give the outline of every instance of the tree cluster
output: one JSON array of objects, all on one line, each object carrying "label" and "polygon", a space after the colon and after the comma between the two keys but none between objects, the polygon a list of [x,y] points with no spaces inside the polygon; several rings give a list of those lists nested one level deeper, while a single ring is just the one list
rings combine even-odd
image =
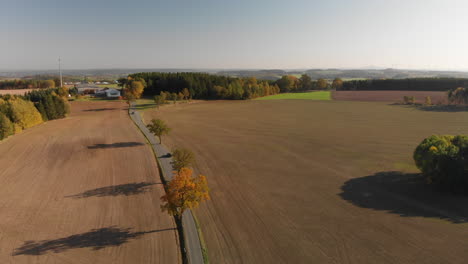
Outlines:
[{"label": "tree cluster", "polygon": [[0,97],[0,140],[26,129],[48,120],[63,118],[69,113],[70,109],[68,102],[58,94],[69,94],[60,89],[35,90],[30,92],[23,96],[19,96],[5,95]]},{"label": "tree cluster", "polygon": [[417,167],[419,168],[429,183],[435,185],[441,189],[459,194],[468,194],[468,136],[456,136],[444,135],[440,136],[434,135],[423,140],[416,149],[413,156]]},{"label": "tree cluster", "polygon": [[448,93],[448,96],[449,102],[457,104],[464,104],[464,105],[468,104],[468,88],[458,87],[458,88],[450,90]]},{"label": "tree cluster", "polygon": [[336,78],[331,86],[328,81],[324,79],[312,80],[310,76],[306,74],[302,74],[300,78],[298,78],[292,75],[284,75],[274,83],[279,87],[281,93],[288,92],[295,92],[313,90],[325,90],[331,87],[335,88],[343,84],[340,78]]},{"label": "tree cluster", "polygon": [[143,94],[147,96],[152,96],[159,95],[163,92],[167,92],[172,95],[176,94],[178,97],[181,92],[187,100],[188,96],[194,99],[248,99],[275,94],[279,93],[279,87],[267,81],[261,81],[254,78],[235,78],[223,76],[213,75],[205,73],[166,73],[154,72],[152,73],[141,73],[131,74],[126,80],[125,78],[119,79],[119,85],[125,86],[128,79],[144,81],[146,87]]}]

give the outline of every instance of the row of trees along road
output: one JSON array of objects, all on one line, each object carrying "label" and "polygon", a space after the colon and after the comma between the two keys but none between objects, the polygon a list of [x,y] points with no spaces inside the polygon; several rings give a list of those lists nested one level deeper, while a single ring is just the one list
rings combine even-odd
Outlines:
[{"label": "row of trees along road", "polygon": [[[173,179],[165,186],[166,194],[161,197],[162,202],[161,209],[162,211],[174,216],[181,236],[180,239],[183,240],[182,217],[184,212],[188,209],[194,209],[202,202],[209,199],[209,190],[206,177],[200,174],[196,177],[192,177],[193,171],[191,168],[195,163],[195,156],[190,150],[182,148],[172,150],[172,166],[174,173]],[[168,134],[171,130],[163,120],[159,119],[152,119],[150,124],[146,125],[151,132],[160,139],[160,145],[161,143],[161,136]]]},{"label": "row of trees along road", "polygon": [[23,96],[18,96],[6,95],[0,96],[0,140],[26,129],[34,126],[48,120],[56,119],[65,117],[69,113],[70,109],[69,104],[66,98],[68,91],[64,88],[57,88],[59,89],[35,90]]}]

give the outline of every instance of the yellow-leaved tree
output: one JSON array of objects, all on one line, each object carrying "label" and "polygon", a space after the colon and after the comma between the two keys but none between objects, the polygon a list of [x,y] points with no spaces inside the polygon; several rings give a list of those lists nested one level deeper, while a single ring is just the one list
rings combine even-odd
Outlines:
[{"label": "yellow-leaved tree", "polygon": [[173,179],[168,184],[166,188],[166,195],[162,196],[161,199],[164,203],[161,207],[162,210],[167,212],[175,217],[177,224],[181,224],[183,212],[187,209],[192,209],[197,207],[203,201],[209,199],[209,190],[206,177],[202,175],[196,177],[192,177],[193,170],[187,168],[183,168],[175,174]]},{"label": "yellow-leaved tree", "polygon": [[24,100],[18,97],[14,97],[8,100],[9,107],[11,114],[11,118],[15,126],[16,132],[32,127],[43,122],[41,115],[36,108],[32,102]]}]

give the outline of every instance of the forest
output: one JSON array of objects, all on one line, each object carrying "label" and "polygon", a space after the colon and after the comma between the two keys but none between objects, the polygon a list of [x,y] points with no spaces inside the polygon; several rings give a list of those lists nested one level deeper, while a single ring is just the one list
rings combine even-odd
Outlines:
[{"label": "forest", "polygon": [[416,91],[446,91],[460,87],[466,87],[468,84],[468,79],[464,78],[411,78],[409,79],[390,79],[368,80],[358,80],[344,81],[342,87],[337,90],[393,90]]},{"label": "forest", "polygon": [[253,77],[247,78],[237,78],[206,74],[208,73],[169,73],[153,72],[151,73],[138,73],[129,75],[128,78],[123,78],[119,79],[119,83],[122,87],[129,82],[134,80],[143,82],[145,86],[144,95],[149,96],[159,95],[162,92],[176,93],[177,94],[182,92],[185,87],[189,90],[191,98],[196,99],[231,99],[235,100],[244,99],[250,99],[258,97],[276,94],[280,92],[278,85],[272,82],[257,79]]}]

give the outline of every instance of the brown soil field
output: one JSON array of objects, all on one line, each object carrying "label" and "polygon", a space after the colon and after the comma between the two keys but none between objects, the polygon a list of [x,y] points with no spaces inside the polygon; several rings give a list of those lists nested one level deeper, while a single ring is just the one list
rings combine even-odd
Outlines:
[{"label": "brown soil field", "polygon": [[160,212],[160,196],[165,192],[161,184],[155,159],[143,136],[129,118],[124,103],[112,102],[73,102],[71,116],[66,119],[51,121],[27,130],[0,142],[0,205],[2,216],[0,220],[0,263],[179,263],[180,253],[177,244],[177,235],[173,218]]},{"label": "brown soil field", "polygon": [[210,102],[151,110],[144,113],[146,122],[154,117],[163,118],[172,129],[171,134],[163,139],[170,146],[181,146],[193,150],[197,158],[196,170],[208,177],[212,199],[195,211],[200,221],[211,263],[465,263],[468,257],[467,224],[468,219],[467,198],[450,196],[436,192],[418,175],[412,159],[413,150],[422,139],[433,134],[459,134],[468,132],[468,112],[437,112],[375,102],[287,100]]},{"label": "brown soil field", "polygon": [[23,95],[28,92],[33,90],[35,89],[18,89],[8,90],[0,89],[0,95],[10,94],[13,95]]},{"label": "brown soil field", "polygon": [[404,96],[414,96],[417,103],[425,103],[425,96],[430,96],[433,104],[447,104],[447,92],[435,91],[332,91],[332,100],[358,101],[370,101],[393,102],[402,102]]}]

